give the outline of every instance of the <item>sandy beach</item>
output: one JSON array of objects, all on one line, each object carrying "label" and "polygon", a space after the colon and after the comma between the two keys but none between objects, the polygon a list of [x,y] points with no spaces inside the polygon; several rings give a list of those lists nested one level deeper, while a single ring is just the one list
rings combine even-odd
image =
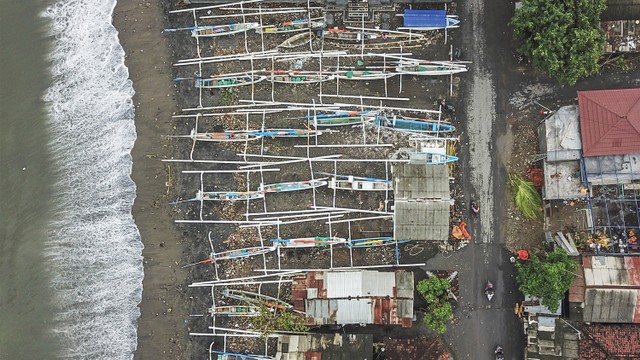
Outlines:
[{"label": "sandy beach", "polygon": [[126,64],[136,93],[134,97],[137,138],[133,151],[133,168],[132,177],[137,186],[137,196],[133,209],[133,216],[141,234],[144,245],[144,276],[140,318],[138,322],[138,345],[135,359],[187,359],[189,352],[187,348],[189,330],[185,320],[189,315],[188,305],[183,296],[185,284],[185,273],[178,264],[183,250],[181,237],[176,228],[168,204],[170,200],[167,195],[171,185],[167,183],[168,174],[171,170],[169,163],[163,163],[160,159],[170,157],[173,151],[172,143],[162,136],[172,133],[172,114],[178,110],[176,103],[171,71],[170,49],[167,39],[162,33],[165,15],[165,2],[151,1],[118,1],[113,16],[113,23],[119,32],[120,41],[126,53]]}]

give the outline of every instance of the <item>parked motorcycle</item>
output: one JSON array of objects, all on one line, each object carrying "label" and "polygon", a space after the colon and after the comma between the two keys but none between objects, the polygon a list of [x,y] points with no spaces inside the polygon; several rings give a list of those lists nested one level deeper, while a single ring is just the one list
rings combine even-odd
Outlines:
[{"label": "parked motorcycle", "polygon": [[504,354],[503,349],[499,346],[498,345],[495,351],[494,350],[495,358],[497,360],[504,360]]},{"label": "parked motorcycle", "polygon": [[471,202],[470,206],[473,213],[477,215],[479,212],[480,211],[479,206],[475,201],[471,201]]}]

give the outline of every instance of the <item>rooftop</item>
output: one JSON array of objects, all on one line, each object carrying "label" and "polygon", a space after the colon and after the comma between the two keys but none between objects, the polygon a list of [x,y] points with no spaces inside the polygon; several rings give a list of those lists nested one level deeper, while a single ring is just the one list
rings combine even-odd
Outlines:
[{"label": "rooftop", "polygon": [[578,91],[578,98],[580,117],[580,123],[583,151],[584,157],[613,155],[640,154],[640,112],[640,87],[630,89],[583,91]]},{"label": "rooftop", "polygon": [[640,325],[636,324],[593,324],[589,325],[584,325],[580,328],[583,336],[579,343],[580,355],[580,360],[601,360],[624,359],[638,359],[638,354],[640,354]]}]

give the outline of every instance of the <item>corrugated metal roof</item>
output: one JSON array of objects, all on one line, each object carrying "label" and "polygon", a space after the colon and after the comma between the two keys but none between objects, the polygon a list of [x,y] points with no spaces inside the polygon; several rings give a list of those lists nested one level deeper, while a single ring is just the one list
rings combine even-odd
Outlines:
[{"label": "corrugated metal roof", "polygon": [[337,309],[336,320],[338,324],[370,324],[374,323],[373,319],[372,302],[370,299],[356,299],[348,300],[345,299],[341,300],[337,300]]},{"label": "corrugated metal roof", "polygon": [[394,296],[393,290],[395,286],[395,274],[391,272],[361,271],[352,271],[348,272],[327,272],[326,276],[327,282],[326,288],[328,298],[341,298],[370,296]]},{"label": "corrugated metal roof", "polygon": [[450,194],[448,168],[445,164],[435,165],[424,165],[404,163],[393,166],[394,186],[394,197],[396,200],[401,199],[443,199],[450,200]]},{"label": "corrugated metal roof", "polygon": [[446,241],[449,237],[449,223],[450,205],[449,201],[410,202],[400,201],[396,200],[395,205],[394,230],[394,238],[401,240],[416,240],[439,241]]},{"label": "corrugated metal roof", "polygon": [[634,319],[639,295],[640,297],[640,290],[634,289],[587,289],[585,295],[585,305],[583,313],[583,321],[588,322],[619,323],[627,323],[640,322],[640,319]]},{"label": "corrugated metal roof", "polygon": [[630,154],[640,154],[640,143],[638,139],[640,135],[640,87],[631,89],[584,91],[578,91],[578,98],[580,117],[580,123],[583,152],[585,157],[596,156]]},{"label": "corrugated metal roof", "polygon": [[414,299],[414,276],[413,272],[407,271],[399,271],[395,272],[396,278],[396,297],[399,298]]}]

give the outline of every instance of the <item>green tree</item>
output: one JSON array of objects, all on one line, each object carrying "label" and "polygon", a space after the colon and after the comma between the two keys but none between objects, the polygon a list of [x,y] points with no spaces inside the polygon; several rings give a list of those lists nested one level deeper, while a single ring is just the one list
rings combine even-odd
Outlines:
[{"label": "green tree", "polygon": [[291,310],[270,308],[263,304],[260,304],[260,315],[251,317],[251,323],[254,330],[262,333],[262,335],[265,339],[271,334],[276,331],[308,332],[308,328],[305,323],[305,319],[303,315],[294,313]]},{"label": "green tree", "polygon": [[440,334],[446,333],[446,323],[453,318],[453,310],[448,298],[448,290],[451,286],[450,282],[446,279],[441,279],[435,276],[432,276],[419,282],[415,288],[420,295],[427,303],[423,320],[424,325]]},{"label": "green tree", "polygon": [[604,33],[600,28],[600,16],[605,7],[605,0],[523,0],[522,7],[517,10],[511,21],[515,37],[522,43],[519,49],[520,54],[530,59],[532,65],[563,83],[570,84],[575,84],[578,79],[597,73],[599,68],[598,61],[603,52],[605,40]]},{"label": "green tree", "polygon": [[529,260],[522,263],[516,263],[518,273],[517,280],[519,284],[519,288],[522,293],[535,296],[541,298],[541,304],[547,307],[550,311],[555,312],[558,308],[559,301],[563,299],[565,294],[569,289],[575,277],[574,271],[578,268],[578,264],[570,258],[564,251],[556,249],[541,260],[536,256],[532,256]]}]

